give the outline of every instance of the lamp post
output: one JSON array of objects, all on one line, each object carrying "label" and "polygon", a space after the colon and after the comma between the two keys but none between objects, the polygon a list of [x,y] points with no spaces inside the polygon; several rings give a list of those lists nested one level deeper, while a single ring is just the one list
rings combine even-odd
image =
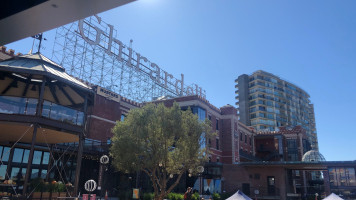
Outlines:
[{"label": "lamp post", "polygon": [[221,177],[221,187],[222,185],[221,192],[225,193],[223,192],[225,192],[225,188],[224,184],[225,182],[225,178],[223,177]]},{"label": "lamp post", "polygon": [[91,192],[93,192],[97,187],[97,183],[93,180],[88,180],[84,185],[85,190],[88,192],[89,192],[89,199],[91,199]]},{"label": "lamp post", "polygon": [[103,155],[102,157],[101,155],[100,162],[99,172],[98,183],[98,190],[102,190],[100,192],[100,196],[101,198],[104,191],[106,195],[106,191],[104,189],[105,181],[102,180],[105,178],[105,171],[107,171],[107,165],[109,162],[109,157],[107,155]]},{"label": "lamp post", "polygon": [[197,171],[199,174],[199,182],[200,180],[199,189],[199,194],[201,198],[202,196],[203,187],[202,174],[204,172],[204,168],[203,166],[199,166],[197,167]]}]

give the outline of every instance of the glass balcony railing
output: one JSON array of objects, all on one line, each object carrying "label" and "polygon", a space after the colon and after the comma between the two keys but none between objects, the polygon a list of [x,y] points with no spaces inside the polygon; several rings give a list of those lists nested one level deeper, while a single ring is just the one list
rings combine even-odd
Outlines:
[{"label": "glass balcony railing", "polygon": [[84,113],[67,107],[56,104],[48,101],[44,101],[43,106],[42,112],[42,116],[48,118],[76,125],[82,126],[83,124],[84,117]]},{"label": "glass balcony railing", "polygon": [[16,97],[4,96],[0,96],[0,113],[11,114],[33,115],[37,114],[36,113],[36,109],[38,102],[38,100],[37,99],[27,98]]},{"label": "glass balcony railing", "polygon": [[[47,118],[64,122],[76,125],[81,126],[83,125],[84,117],[84,113],[80,111],[56,104],[48,101],[44,101],[43,106],[42,112],[42,116]],[[5,96],[0,96],[0,113],[9,114],[32,115],[36,115],[36,108],[38,103],[38,99],[28,98],[15,97]]]}]

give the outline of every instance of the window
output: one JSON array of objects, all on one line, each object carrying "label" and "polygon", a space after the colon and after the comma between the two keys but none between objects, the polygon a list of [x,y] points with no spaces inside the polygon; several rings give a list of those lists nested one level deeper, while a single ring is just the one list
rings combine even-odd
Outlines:
[{"label": "window", "polygon": [[212,119],[211,115],[208,115],[208,119],[211,120]]},{"label": "window", "polygon": [[254,173],[254,179],[259,180],[260,178],[260,174],[256,173],[255,175]]},{"label": "window", "polygon": [[39,169],[32,169],[31,175],[31,179],[34,179],[38,177]]},{"label": "window", "polygon": [[247,143],[247,135],[245,133],[245,143]]},{"label": "window", "polygon": [[274,119],[274,114],[268,113],[267,116],[268,119]]},{"label": "window", "polygon": [[248,104],[251,106],[256,105],[256,101],[254,101],[256,100],[252,101]]},{"label": "window", "polygon": [[43,156],[42,164],[48,164],[49,163],[49,159],[50,153],[49,152],[45,152],[44,151]]},{"label": "window", "polygon": [[125,117],[125,115],[123,114],[121,114],[121,118],[120,121],[124,121]]},{"label": "window", "polygon": [[240,141],[243,141],[243,136],[241,132],[240,135]]},{"label": "window", "polygon": [[42,152],[40,151],[35,151],[34,154],[32,164],[40,164],[41,162]]},{"label": "window", "polygon": [[219,121],[220,120],[216,119],[216,130],[219,130]]},{"label": "window", "polygon": [[217,156],[216,162],[220,162],[220,158],[218,157]]},{"label": "window", "polygon": [[262,111],[266,111],[266,107],[262,106],[258,106],[259,110]]},{"label": "window", "polygon": [[251,109],[250,107],[250,113],[255,112],[256,112],[256,107],[252,107]]},{"label": "window", "polygon": [[7,167],[7,165],[1,165],[0,168],[0,180],[4,180],[5,178]]},{"label": "window", "polygon": [[22,163],[28,163],[29,156],[30,150],[25,150],[23,158]]},{"label": "window", "polygon": [[41,170],[40,178],[41,177],[43,179],[45,179],[47,175],[47,170]]},{"label": "window", "polygon": [[25,149],[15,148],[13,158],[13,162],[20,163],[22,162],[22,158],[24,150]]},{"label": "window", "polygon": [[216,138],[216,149],[219,150],[219,140],[220,139]]},{"label": "window", "polygon": [[16,167],[12,167],[11,174],[11,179],[13,180],[17,180],[22,178],[20,177],[21,176],[20,169],[21,168]]},{"label": "window", "polygon": [[8,161],[10,152],[10,148],[8,147],[4,147],[3,150],[2,157],[2,161]]}]

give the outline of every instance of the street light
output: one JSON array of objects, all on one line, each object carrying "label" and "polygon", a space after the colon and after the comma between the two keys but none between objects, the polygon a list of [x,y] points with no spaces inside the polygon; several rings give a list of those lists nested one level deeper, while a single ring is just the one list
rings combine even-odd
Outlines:
[{"label": "street light", "polygon": [[202,189],[203,191],[202,187],[203,189],[202,185],[203,187],[202,179],[202,174],[204,171],[204,167],[203,166],[199,166],[197,167],[197,171],[199,174],[200,183],[199,186],[199,193],[201,198],[202,194]]},{"label": "street light", "polygon": [[99,170],[98,185],[98,190],[102,190],[100,192],[100,197],[102,197],[103,196],[103,192],[105,192],[104,194],[106,194],[106,191],[104,190],[104,186],[103,188],[101,187],[105,185],[105,181],[102,180],[105,179],[105,171],[109,170],[108,169],[107,164],[108,166],[109,161],[109,157],[107,155],[103,155],[102,157],[101,155],[100,162]]}]

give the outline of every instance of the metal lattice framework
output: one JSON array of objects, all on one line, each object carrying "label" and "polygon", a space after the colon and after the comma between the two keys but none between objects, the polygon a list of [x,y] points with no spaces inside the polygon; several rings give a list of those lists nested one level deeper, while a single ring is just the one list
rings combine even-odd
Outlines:
[{"label": "metal lattice framework", "polygon": [[[97,16],[93,16],[83,20],[79,21],[57,28],[52,55],[52,59],[65,68],[67,73],[82,80],[86,81],[92,84],[98,85],[133,100],[140,102],[151,101],[154,97],[168,96],[175,97],[185,95],[197,94],[205,98],[205,91],[194,84],[188,86],[184,85],[184,78],[182,74],[182,81],[177,79],[151,62],[146,58],[133,51],[131,47],[124,45],[121,41],[117,40],[117,31],[110,25],[104,22]],[[178,91],[177,86],[181,84],[181,90]],[[156,76],[152,73],[155,68]]]}]

